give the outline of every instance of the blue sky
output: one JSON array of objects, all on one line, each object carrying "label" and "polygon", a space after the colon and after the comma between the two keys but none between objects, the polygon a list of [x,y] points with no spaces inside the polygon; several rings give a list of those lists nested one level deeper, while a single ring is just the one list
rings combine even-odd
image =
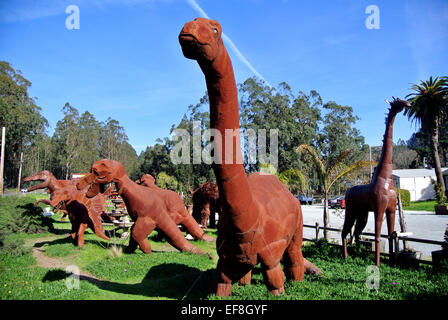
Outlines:
[{"label": "blue sky", "polygon": [[[56,122],[63,117],[61,110],[66,101],[83,113],[86,109],[102,122],[110,116],[124,126],[130,142],[139,153],[158,138],[168,136],[171,125],[178,123],[190,104],[197,103],[206,90],[204,78],[196,62],[183,58],[177,37],[184,23],[200,16],[190,0],[18,0],[0,2],[0,59],[8,61],[33,83],[30,92],[37,100],[50,124],[49,135],[53,132]],[[403,97],[409,93],[410,84],[433,76],[448,75],[448,0],[417,1],[335,0],[331,1],[255,0],[197,0],[197,4],[212,18],[220,22],[226,35],[230,38],[241,54],[229,49],[238,83],[254,75],[254,69],[274,87],[284,80],[296,91],[318,90],[325,101],[333,100],[340,104],[351,106],[360,118],[356,125],[368,144],[381,145],[387,106],[384,101],[392,96]],[[395,121],[394,141],[409,139],[416,126],[400,114]],[[64,24],[68,16],[64,10],[71,4],[78,5],[80,12],[80,30],[68,30]],[[365,22],[369,14],[365,13],[367,6],[374,4],[380,9],[380,29],[366,29]]]}]

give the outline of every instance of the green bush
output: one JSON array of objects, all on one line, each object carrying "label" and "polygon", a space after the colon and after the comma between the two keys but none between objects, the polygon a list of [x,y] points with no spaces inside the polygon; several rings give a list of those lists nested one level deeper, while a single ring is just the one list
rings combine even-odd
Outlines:
[{"label": "green bush", "polygon": [[410,192],[408,190],[404,189],[395,188],[397,194],[399,194],[401,198],[402,204],[405,207],[410,205]]},{"label": "green bush", "polygon": [[13,233],[25,233],[32,234],[46,232],[51,232],[54,230],[53,225],[53,219],[48,217],[42,216],[42,209],[33,205],[34,198],[9,196],[7,197],[0,198],[0,235],[3,239]]}]

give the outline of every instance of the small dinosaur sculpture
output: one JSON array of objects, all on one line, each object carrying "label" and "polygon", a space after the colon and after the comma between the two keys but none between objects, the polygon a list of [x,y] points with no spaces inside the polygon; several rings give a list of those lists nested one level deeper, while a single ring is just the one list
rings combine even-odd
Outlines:
[{"label": "small dinosaur sculpture", "polygon": [[87,226],[99,237],[106,240],[111,240],[104,233],[101,219],[101,215],[105,209],[104,204],[104,195],[99,195],[96,197],[83,202],[80,200],[82,195],[87,189],[80,191],[76,188],[76,180],[57,180],[50,171],[45,170],[35,174],[35,175],[24,178],[24,182],[37,181],[43,181],[43,182],[28,189],[30,191],[46,188],[50,191],[50,200],[46,199],[41,199],[36,201],[35,205],[41,202],[62,210],[68,213],[70,221],[72,225],[71,236],[75,244],[81,247],[84,247],[84,234]]},{"label": "small dinosaur sculpture", "polygon": [[215,239],[206,234],[199,226],[192,216],[188,212],[182,199],[176,192],[159,188],[155,183],[155,180],[152,175],[148,174],[144,174],[141,178],[136,181],[137,184],[144,186],[148,188],[152,191],[151,197],[158,197],[163,199],[166,208],[169,215],[175,224],[180,224],[184,226],[187,232],[191,234],[194,238],[199,239],[210,242],[215,240]]},{"label": "small dinosaur sculpture", "polygon": [[206,182],[192,192],[193,194],[192,198],[193,204],[193,218],[205,228],[208,226],[209,222],[211,227],[215,227],[215,212],[220,212],[219,197],[219,193],[218,186],[214,183],[210,182]]},{"label": "small dinosaur sculpture", "polygon": [[[343,257],[347,258],[347,244],[345,239],[356,221],[354,233],[355,241],[359,246],[359,238],[360,234],[367,224],[368,216],[369,211],[373,211],[375,219],[375,237],[376,265],[380,266],[380,239],[381,229],[384,213],[386,213],[389,238],[394,231],[395,216],[397,201],[397,196],[394,188],[392,176],[393,126],[394,120],[397,114],[410,105],[409,101],[393,98],[393,102],[385,101],[391,106],[386,121],[386,127],[381,155],[370,184],[354,186],[346,191],[345,198],[346,208],[343,229],[341,235],[343,246]],[[392,250],[393,240],[389,239],[389,250]]]},{"label": "small dinosaur sculpture", "polygon": [[[184,236],[171,217],[171,208],[167,205],[162,197],[153,197],[154,190],[145,186],[140,185],[131,180],[126,173],[122,164],[117,161],[104,159],[98,161],[93,164],[89,173],[78,181],[77,185],[78,189],[89,188],[85,196],[92,197],[99,193],[101,184],[115,183],[118,193],[124,201],[129,214],[134,222],[131,231],[131,237],[126,252],[134,252],[138,245],[144,253],[151,254],[151,247],[147,237],[155,228],[159,228],[165,235],[169,243],[179,250],[196,254],[207,254],[186,240]],[[177,212],[172,215],[176,216]]]},{"label": "small dinosaur sculpture", "polygon": [[[214,163],[213,167],[217,180],[222,210],[218,225],[218,237],[216,243],[219,259],[217,267],[218,279],[216,294],[220,296],[227,296],[231,294],[233,283],[238,281],[242,284],[250,283],[252,269],[257,263],[261,263],[261,270],[268,290],[275,296],[284,293],[284,274],[280,263],[282,259],[287,278],[299,281],[303,279],[305,268],[301,250],[303,221],[300,203],[274,175],[254,173],[248,177],[242,164],[237,163],[236,156],[241,153],[239,139],[239,117],[237,89],[232,64],[221,37],[222,29],[218,21],[202,18],[197,18],[185,24],[179,35],[179,40],[184,56],[197,61],[205,77],[210,103],[210,127],[219,131],[222,138],[214,140],[215,159],[221,160]],[[223,155],[229,155],[228,150],[232,150],[233,158],[224,160]],[[225,130],[233,130],[234,135],[227,135]]]}]

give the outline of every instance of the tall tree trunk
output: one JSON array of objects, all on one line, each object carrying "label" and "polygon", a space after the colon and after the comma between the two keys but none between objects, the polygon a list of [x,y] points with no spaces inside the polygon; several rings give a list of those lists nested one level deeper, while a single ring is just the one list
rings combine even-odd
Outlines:
[{"label": "tall tree trunk", "polygon": [[438,123],[436,120],[435,123],[432,127],[431,134],[431,150],[433,155],[435,171],[436,175],[437,181],[442,186],[442,190],[445,190],[445,185],[443,177],[438,149]]}]

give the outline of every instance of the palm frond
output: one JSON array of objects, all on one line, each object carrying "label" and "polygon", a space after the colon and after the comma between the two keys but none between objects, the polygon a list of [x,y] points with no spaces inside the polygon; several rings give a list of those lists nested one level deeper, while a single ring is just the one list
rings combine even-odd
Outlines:
[{"label": "palm frond", "polygon": [[297,153],[298,152],[304,152],[306,151],[312,158],[318,169],[320,173],[320,174],[325,175],[326,170],[324,162],[321,160],[315,148],[307,144],[303,144],[296,148]]},{"label": "palm frond", "polygon": [[366,167],[370,165],[376,166],[378,162],[372,161],[359,161],[350,166],[347,166],[340,171],[336,176],[329,184],[327,191],[328,192],[334,184],[337,181],[344,176],[354,171],[363,167]]}]

